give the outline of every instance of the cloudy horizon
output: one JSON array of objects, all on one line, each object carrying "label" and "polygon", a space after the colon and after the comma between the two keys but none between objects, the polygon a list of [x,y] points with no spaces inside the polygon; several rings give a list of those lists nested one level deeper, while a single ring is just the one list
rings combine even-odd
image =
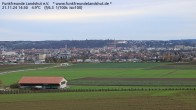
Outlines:
[{"label": "cloudy horizon", "polygon": [[[84,6],[83,10],[0,10],[0,29],[0,41],[32,41],[55,40],[66,40],[105,39],[128,40],[169,40],[192,39],[196,38],[196,0],[139,0],[141,1],[133,0],[124,0],[120,1],[116,0],[96,0],[102,2],[112,2],[112,4],[108,6]],[[73,2],[71,1],[80,2],[93,2],[94,0],[68,0],[66,1]],[[14,0],[14,2],[20,2],[25,0]],[[57,0],[54,2],[62,2],[65,0]],[[34,0],[26,0],[28,2],[32,1],[37,2]],[[2,2],[8,2],[4,0],[0,0]],[[46,0],[38,0],[41,1],[46,2]]]}]

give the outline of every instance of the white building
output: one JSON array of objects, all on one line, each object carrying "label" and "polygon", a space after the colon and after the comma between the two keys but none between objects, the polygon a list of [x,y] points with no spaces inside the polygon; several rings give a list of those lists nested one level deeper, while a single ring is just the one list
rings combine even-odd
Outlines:
[{"label": "white building", "polygon": [[19,80],[18,84],[20,85],[20,88],[29,88],[33,89],[31,88],[42,89],[61,89],[66,87],[67,85],[67,80],[63,77],[23,77]]}]

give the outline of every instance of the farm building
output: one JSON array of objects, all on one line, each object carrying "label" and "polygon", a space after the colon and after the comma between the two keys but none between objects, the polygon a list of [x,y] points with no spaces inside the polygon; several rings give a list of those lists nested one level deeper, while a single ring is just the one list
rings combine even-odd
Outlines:
[{"label": "farm building", "polygon": [[23,77],[19,80],[18,84],[20,85],[20,88],[24,88],[39,89],[58,89],[65,88],[67,85],[67,80],[63,77]]}]

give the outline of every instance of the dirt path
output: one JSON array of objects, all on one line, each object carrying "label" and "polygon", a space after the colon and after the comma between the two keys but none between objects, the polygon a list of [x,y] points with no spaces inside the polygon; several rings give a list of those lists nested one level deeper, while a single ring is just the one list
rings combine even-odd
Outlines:
[{"label": "dirt path", "polygon": [[40,68],[28,69],[18,70],[10,71],[0,72],[0,75],[12,73],[20,72],[29,71],[38,70],[42,70],[52,68],[61,67],[61,65],[55,65],[57,66],[45,67]]}]

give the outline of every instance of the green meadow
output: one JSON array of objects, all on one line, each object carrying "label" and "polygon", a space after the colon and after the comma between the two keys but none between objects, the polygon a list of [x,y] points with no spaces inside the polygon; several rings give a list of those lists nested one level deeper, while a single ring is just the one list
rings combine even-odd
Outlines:
[{"label": "green meadow", "polygon": [[129,109],[138,110],[195,110],[196,106],[195,102],[196,100],[196,96],[195,91],[132,91],[126,92],[120,91],[118,92],[76,92],[54,93],[44,93],[28,94],[24,94],[0,95],[0,103],[1,109],[12,110],[57,110],[55,109],[62,110],[97,110],[131,110]]},{"label": "green meadow", "polygon": [[100,78],[196,78],[196,64],[182,64],[162,63],[85,63],[81,64],[71,64],[73,65],[67,67],[63,66],[55,68],[51,68],[39,70],[26,71],[22,71],[13,73],[3,74],[0,75],[0,80],[2,81],[3,85],[7,86],[14,83],[17,83],[20,78],[24,76],[62,76],[64,77],[69,81],[77,80],[81,78],[93,77]]},{"label": "green meadow", "polygon": [[0,65],[0,73],[3,72],[16,71],[17,70],[32,69],[41,68],[54,66],[54,64],[35,64],[37,65],[33,64],[19,64],[21,65],[16,64],[13,64],[9,65]]},{"label": "green meadow", "polygon": [[[139,83],[146,84],[146,81],[140,81],[132,82],[128,80],[124,81],[115,79],[126,78],[156,78],[154,79],[161,78],[196,78],[196,64],[186,64],[164,63],[83,63],[81,64],[73,64],[67,67],[63,66],[52,68],[29,70],[17,72],[12,73],[0,74],[0,78],[2,85],[7,86],[18,82],[19,79],[24,76],[61,76],[65,77],[68,81],[68,89],[91,89],[95,90],[102,89],[121,89],[140,88],[149,90],[139,91],[105,91],[95,92],[91,91],[85,92],[75,92],[53,93],[40,93],[18,94],[0,94],[0,105],[1,109],[12,110],[66,110],[131,110],[129,109],[136,110],[196,110],[196,94],[195,90],[186,89],[180,90],[173,89],[173,91],[167,88],[196,88],[195,80],[188,81],[172,82],[167,82],[168,84],[172,83],[177,85],[131,85],[134,83]],[[147,83],[153,84],[162,83],[162,82],[152,81]],[[104,78],[112,79],[108,81],[106,80],[97,80],[98,79],[102,79]],[[101,84],[107,83],[103,86],[95,85],[101,82]],[[4,65],[3,70],[9,71]],[[90,85],[79,85],[82,83],[88,84]],[[119,85],[108,85],[106,84],[121,84]],[[0,64],[0,71],[2,70],[2,66]],[[31,68],[35,68],[33,64]],[[156,89],[158,90],[151,90],[149,89]],[[92,80],[94,77],[96,80]],[[128,84],[126,86],[123,84]],[[168,90],[161,90],[166,89]]]}]

